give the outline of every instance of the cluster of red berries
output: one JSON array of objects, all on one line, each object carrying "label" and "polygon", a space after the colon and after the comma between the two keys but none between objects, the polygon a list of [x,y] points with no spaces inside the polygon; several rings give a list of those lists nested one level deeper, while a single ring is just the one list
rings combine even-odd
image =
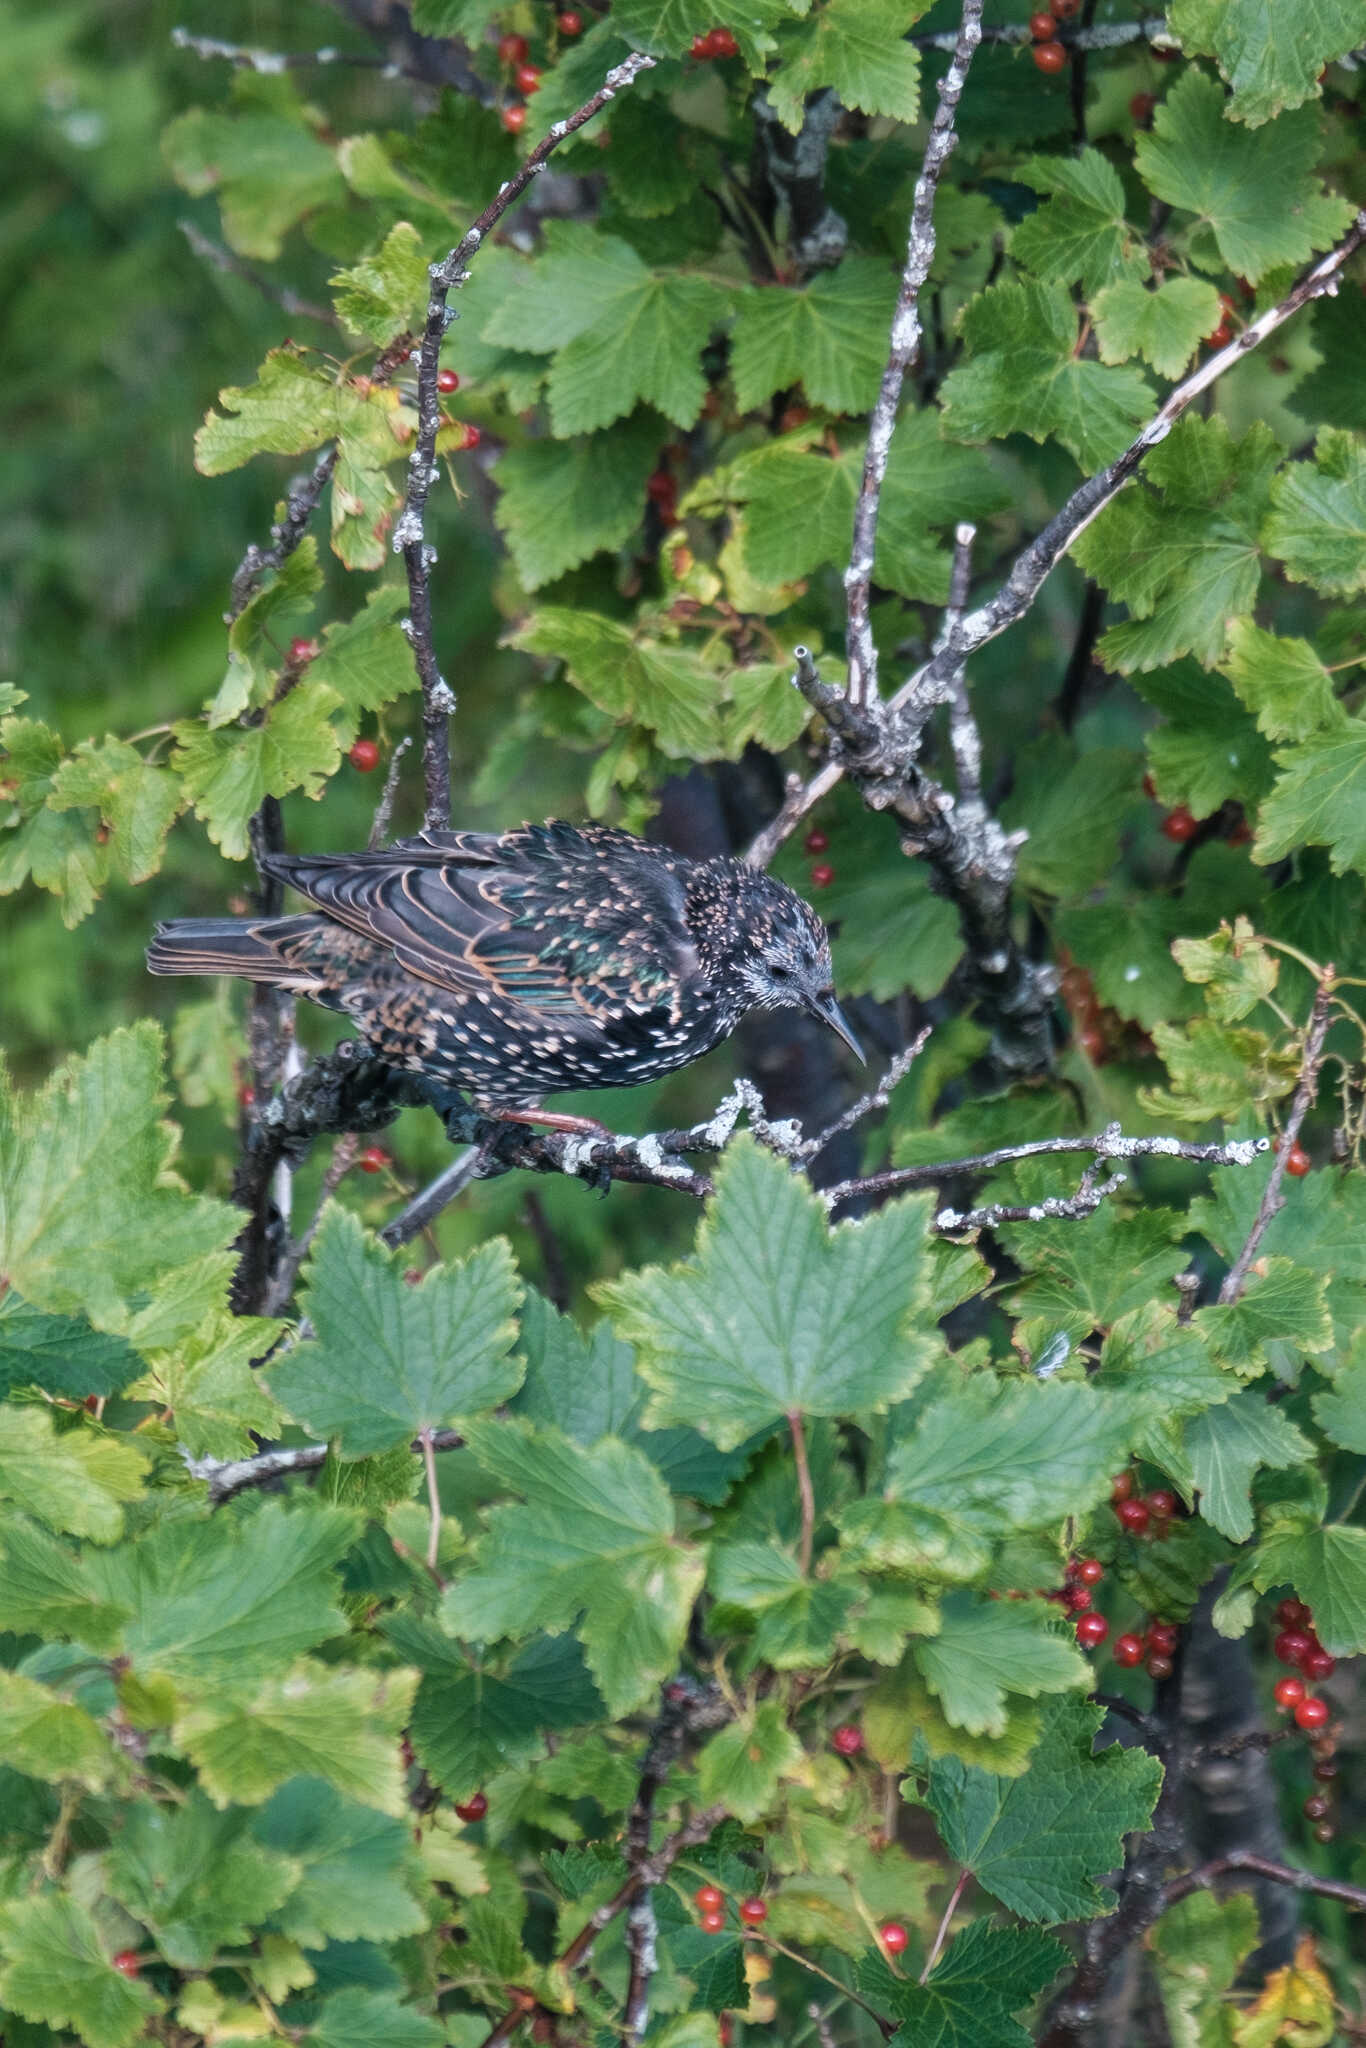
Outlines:
[{"label": "cluster of red berries", "polygon": [[[461,387],[458,373],[451,369],[441,369],[437,375],[437,390],[443,395],[451,395]],[[461,449],[467,451],[479,445],[481,438],[480,430],[471,423],[465,423],[460,444]],[[451,428],[458,423],[442,412],[440,425]]]},{"label": "cluster of red berries", "polygon": [[1232,340],[1234,332],[1232,321],[1236,311],[1233,299],[1228,294],[1220,293],[1221,317],[1217,325],[1205,338],[1206,344],[1215,348],[1222,348]]},{"label": "cluster of red berries", "polygon": [[[712,1934],[722,1933],[727,1925],[725,1893],[715,1884],[707,1883],[697,1888],[693,1895],[699,1914],[699,1924],[703,1931]],[[751,1895],[739,1901],[737,1912],[742,1928],[756,1930],[768,1919],[769,1907],[762,1897]],[[889,1954],[898,1954],[906,1948],[909,1938],[907,1930],[901,1923],[890,1921],[880,1926],[878,1932],[881,1945]]]},{"label": "cluster of red berries", "polygon": [[1141,1496],[1135,1493],[1133,1473],[1127,1469],[1115,1475],[1112,1483],[1111,1502],[1116,1518],[1127,1533],[1138,1538],[1150,1532],[1160,1541],[1167,1535],[1178,1507],[1176,1496],[1168,1489],[1158,1487]]},{"label": "cluster of red berries", "polygon": [[691,54],[695,59],[707,61],[719,58],[730,58],[739,54],[739,46],[731,31],[724,27],[717,27],[704,34],[694,37],[691,46]]},{"label": "cluster of red berries", "polygon": [[1133,1667],[1142,1663],[1154,1681],[1170,1678],[1174,1669],[1173,1656],[1179,1640],[1179,1627],[1173,1623],[1151,1619],[1142,1635],[1127,1631],[1116,1638],[1113,1648],[1115,1662],[1124,1667]]},{"label": "cluster of red berries", "polygon": [[1055,38],[1058,23],[1074,15],[1080,7],[1081,0],[1049,0],[1049,7],[1031,14],[1028,25],[1033,42],[1032,54],[1034,63],[1040,71],[1048,75],[1056,75],[1064,69],[1067,61],[1067,53],[1063,44]]},{"label": "cluster of red berries", "polygon": [[666,527],[672,527],[677,521],[677,483],[670,471],[661,463],[646,480],[646,496],[655,509],[662,524]]},{"label": "cluster of red berries", "polygon": [[1281,1711],[1293,1711],[1297,1726],[1311,1733],[1326,1726],[1330,1711],[1327,1702],[1308,1691],[1305,1680],[1320,1681],[1331,1677],[1336,1667],[1335,1660],[1323,1647],[1313,1627],[1312,1609],[1292,1596],[1280,1602],[1275,1613],[1279,1627],[1272,1644],[1273,1655],[1279,1662],[1295,1667],[1304,1677],[1288,1675],[1275,1682],[1272,1695]]},{"label": "cluster of red berries", "polygon": [[[500,38],[497,48],[500,63],[511,75],[512,82],[525,100],[539,90],[542,68],[529,62],[529,47],[524,36],[508,32]],[[500,112],[500,123],[508,133],[518,134],[525,125],[528,110],[525,103],[503,106]]]},{"label": "cluster of red berries", "polygon": [[805,850],[814,857],[810,875],[811,886],[815,888],[827,888],[835,879],[835,868],[819,858],[829,849],[829,835],[819,827],[813,827],[806,835],[804,841]]}]

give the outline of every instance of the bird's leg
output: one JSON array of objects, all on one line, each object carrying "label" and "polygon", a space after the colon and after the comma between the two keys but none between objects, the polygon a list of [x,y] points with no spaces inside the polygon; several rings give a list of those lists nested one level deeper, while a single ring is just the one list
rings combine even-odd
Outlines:
[{"label": "bird's leg", "polygon": [[566,1133],[608,1138],[612,1135],[603,1124],[594,1119],[562,1113],[551,1112],[543,1108],[518,1109],[500,1108],[484,1108],[479,1112],[489,1119],[509,1123],[519,1123]]}]

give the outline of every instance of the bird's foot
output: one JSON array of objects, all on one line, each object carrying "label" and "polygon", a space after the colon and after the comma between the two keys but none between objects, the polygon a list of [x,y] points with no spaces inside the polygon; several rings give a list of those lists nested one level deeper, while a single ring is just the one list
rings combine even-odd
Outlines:
[{"label": "bird's foot", "polygon": [[518,1123],[564,1133],[599,1138],[608,1138],[612,1135],[602,1123],[594,1119],[563,1113],[551,1112],[542,1108],[519,1109],[492,1108],[481,1111],[489,1120],[508,1123]]}]

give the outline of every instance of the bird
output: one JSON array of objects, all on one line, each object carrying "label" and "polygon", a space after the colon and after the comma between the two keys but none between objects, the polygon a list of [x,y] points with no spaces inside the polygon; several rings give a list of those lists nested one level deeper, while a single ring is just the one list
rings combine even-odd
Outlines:
[{"label": "bird", "polygon": [[229,974],[271,985],[347,1015],[382,1063],[414,1073],[492,1118],[569,1130],[600,1129],[592,1120],[545,1111],[546,1094],[643,1084],[691,1063],[728,1037],[749,1010],[791,1007],[821,1020],[862,1060],[864,1056],[835,998],[829,932],[812,909],[791,887],[732,857],[693,860],[613,826],[552,821],[497,833],[432,829],[364,853],[262,857],[262,870],[306,899],[305,913],[241,918],[177,919],[158,925],[146,957],[154,975]]}]

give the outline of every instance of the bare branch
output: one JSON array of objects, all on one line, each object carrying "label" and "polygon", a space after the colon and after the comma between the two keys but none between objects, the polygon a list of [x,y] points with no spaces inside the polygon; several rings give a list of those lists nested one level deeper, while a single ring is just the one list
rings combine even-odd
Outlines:
[{"label": "bare branch", "polygon": [[909,1072],[930,1037],[932,1027],[927,1025],[919,1032],[908,1046],[894,1058],[880,1082],[875,1088],[859,1098],[839,1117],[811,1138],[803,1141],[803,1157],[814,1157],[836,1137],[853,1128],[866,1116],[887,1106],[894,1091]]},{"label": "bare branch", "polygon": [[1117,1174],[1098,1184],[1089,1170],[1074,1196],[1068,1197],[1049,1197],[1028,1205],[993,1204],[961,1212],[947,1208],[938,1212],[932,1220],[932,1227],[943,1234],[955,1235],[989,1229],[1005,1222],[1036,1222],[1049,1219],[1080,1220],[1094,1213],[1110,1195],[1126,1185],[1126,1176]]},{"label": "bare branch", "polygon": [[[302,1446],[266,1450],[250,1458],[223,1461],[211,1457],[193,1458],[182,1447],[181,1454],[191,1477],[207,1484],[210,1505],[216,1507],[244,1491],[293,1474],[313,1472],[321,1468],[329,1454],[329,1445],[310,1444]],[[456,1430],[438,1429],[431,1432],[431,1446],[437,1452],[462,1448],[464,1439]],[[424,1447],[416,1441],[410,1447],[416,1455]]]},{"label": "bare branch", "polygon": [[1220,1303],[1235,1302],[1241,1294],[1259,1246],[1273,1218],[1284,1205],[1283,1183],[1291,1151],[1317,1092],[1317,1080],[1327,1032],[1332,1019],[1333,966],[1324,968],[1314,999],[1302,1057],[1299,1080],[1276,1159],[1250,1232],[1220,1289]]},{"label": "bare branch", "polygon": [[264,574],[278,568],[296,550],[303,538],[309,522],[332,476],[337,458],[336,445],[330,445],[320,453],[308,478],[294,484],[288,493],[283,514],[271,527],[271,541],[268,547],[249,546],[232,580],[230,608],[224,615],[225,624],[233,624],[249,603]]},{"label": "bare branch", "polygon": [[186,218],[178,222],[179,229],[194,254],[218,272],[239,277],[292,318],[307,318],[334,328],[341,324],[332,308],[306,300],[287,286],[278,284],[271,278],[243,260],[227,247],[204,234],[192,220]]},{"label": "bare branch", "polygon": [[1163,1909],[1197,1890],[1212,1889],[1226,1878],[1242,1873],[1287,1886],[1301,1892],[1334,1899],[1359,1911],[1366,1911],[1366,1888],[1302,1869],[1280,1864],[1250,1851],[1232,1850],[1223,1856],[1171,1881],[1164,1887],[1162,1899]]},{"label": "bare branch", "polygon": [[974,1177],[1015,1162],[1034,1157],[1088,1154],[1099,1162],[1154,1156],[1182,1158],[1196,1163],[1246,1166],[1270,1148],[1268,1139],[1234,1140],[1223,1143],[1198,1143],[1165,1136],[1127,1137],[1116,1123],[1095,1136],[1058,1138],[1032,1141],[975,1156],[894,1169],[847,1181],[823,1191],[823,1199],[832,1207],[856,1195],[889,1194],[959,1178]]},{"label": "bare branch", "polygon": [[877,659],[869,612],[881,493],[904,379],[921,346],[919,299],[935,254],[934,204],[940,177],[957,141],[955,125],[958,105],[981,33],[982,0],[963,0],[962,19],[951,64],[938,88],[938,100],[914,196],[905,264],[891,330],[889,355],[870,420],[859,495],[855,511],[850,561],[844,577],[847,609],[848,696],[853,706],[863,707],[877,696]]},{"label": "bare branch", "polygon": [[404,736],[394,749],[389,765],[381,798],[376,810],[367,844],[368,851],[379,847],[387,836],[397,792],[401,761],[412,745],[411,736]]},{"label": "bare branch", "polygon": [[281,1257],[271,1277],[263,1313],[269,1317],[283,1314],[293,1291],[298,1272],[316,1234],[325,1206],[354,1162],[359,1142],[355,1132],[344,1132],[339,1137],[323,1177],[313,1215],[301,1236],[291,1244]]},{"label": "bare branch", "polygon": [[[1091,51],[1117,48],[1140,41],[1165,50],[1180,51],[1181,45],[1164,16],[1156,15],[1141,19],[1094,26],[1075,26],[1061,20],[1055,27],[1054,37],[1072,49]],[[985,27],[980,34],[982,42],[1024,47],[1032,41],[1031,31],[1025,23]],[[917,47],[949,51],[955,49],[956,37],[952,32],[934,32],[906,38]]]},{"label": "bare branch", "polygon": [[393,548],[403,555],[409,588],[408,632],[423,693],[425,822],[428,829],[446,829],[450,823],[449,718],[456,701],[436,664],[429,574],[436,557],[425,536],[425,510],[431,486],[439,474],[434,455],[441,414],[437,382],[441,345],[455,313],[447,301],[468,279],[468,265],[486,237],[535,179],[558,144],[581,127],[656,60],[635,52],[609,73],[602,87],[572,115],[554,125],[445,258],[429,267],[430,292],[422,342],[413,353],[417,366],[418,431],[409,463],[405,503],[393,530]]},{"label": "bare branch", "polygon": [[[964,668],[961,664],[952,680],[949,727],[950,746],[954,758],[959,802],[980,804],[981,794],[982,749],[980,734],[967,690]],[[942,623],[941,638],[946,642],[956,629],[965,611],[970,588],[971,552],[976,530],[970,522],[960,522],[955,531],[955,548],[948,605]]]}]

